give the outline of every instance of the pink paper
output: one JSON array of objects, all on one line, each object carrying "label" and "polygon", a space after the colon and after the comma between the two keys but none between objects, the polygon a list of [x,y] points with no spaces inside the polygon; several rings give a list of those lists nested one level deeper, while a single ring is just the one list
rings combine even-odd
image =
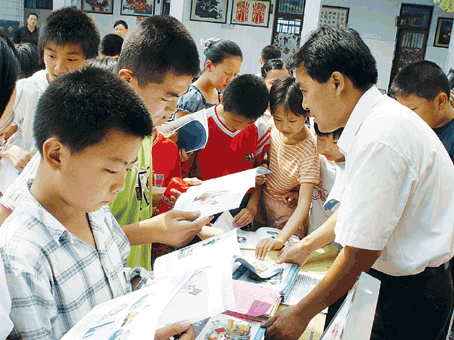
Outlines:
[{"label": "pink paper", "polygon": [[230,311],[234,312],[244,314],[256,317],[265,314],[271,306],[279,299],[280,295],[279,291],[273,289],[262,287],[258,285],[237,280],[233,280],[233,287],[236,307]]}]

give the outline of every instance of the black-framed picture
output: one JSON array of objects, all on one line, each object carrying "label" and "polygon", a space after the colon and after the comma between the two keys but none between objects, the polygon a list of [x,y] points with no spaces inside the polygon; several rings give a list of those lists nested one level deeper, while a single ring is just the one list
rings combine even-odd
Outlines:
[{"label": "black-framed picture", "polygon": [[53,0],[24,0],[24,8],[43,9],[53,9]]},{"label": "black-framed picture", "polygon": [[267,28],[269,24],[270,11],[271,5],[271,1],[267,0],[233,0],[233,4],[231,16],[231,24],[260,27],[263,27]]},{"label": "black-framed picture", "polygon": [[190,20],[193,21],[211,22],[216,23],[226,23],[227,19],[228,0],[192,0],[191,5]]},{"label": "black-framed picture", "polygon": [[439,17],[438,19],[434,42],[433,46],[438,47],[449,48],[449,46],[451,35],[452,30],[453,20],[452,18],[447,18]]},{"label": "black-framed picture", "polygon": [[155,4],[155,0],[121,0],[121,6],[120,13],[121,15],[136,16],[144,17],[145,16],[150,16],[154,14]]},{"label": "black-framed picture", "polygon": [[0,19],[0,33],[8,38],[12,40],[15,30],[17,30],[21,25],[19,21],[15,21],[7,20]]},{"label": "black-framed picture", "polygon": [[327,6],[322,6],[320,14],[319,22],[319,26],[325,25],[332,26],[338,26],[347,28],[349,13],[349,7]]},{"label": "black-framed picture", "polygon": [[81,0],[82,7],[82,11],[90,13],[105,14],[113,14],[113,0]]}]

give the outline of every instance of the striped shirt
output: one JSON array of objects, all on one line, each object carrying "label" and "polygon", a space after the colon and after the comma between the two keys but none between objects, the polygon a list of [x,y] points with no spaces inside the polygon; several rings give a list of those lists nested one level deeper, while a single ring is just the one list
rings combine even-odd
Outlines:
[{"label": "striped shirt", "polygon": [[10,317],[14,324],[10,339],[59,339],[95,306],[131,292],[130,282],[140,268],[133,270],[124,266],[130,247],[129,241],[106,206],[95,212],[88,214],[94,237],[98,250],[83,242],[71,233],[38,203],[26,188],[21,195],[20,203],[13,213],[4,223],[0,229],[0,250],[3,261],[12,304]]},{"label": "striped shirt", "polygon": [[268,122],[271,128],[271,146],[269,152],[269,169],[273,172],[268,174],[265,189],[265,193],[276,199],[280,199],[280,196],[291,191],[301,184],[306,183],[318,184],[320,175],[320,169],[319,158],[314,141],[311,136],[297,144],[292,145],[284,144],[282,141],[278,130],[272,119]]}]

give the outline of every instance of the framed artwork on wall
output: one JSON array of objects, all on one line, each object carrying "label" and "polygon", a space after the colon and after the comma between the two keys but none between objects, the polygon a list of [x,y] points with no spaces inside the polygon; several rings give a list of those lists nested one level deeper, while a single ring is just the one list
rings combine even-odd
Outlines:
[{"label": "framed artwork on wall", "polygon": [[82,0],[71,0],[71,2],[70,7],[71,7],[81,10],[82,8]]},{"label": "framed artwork on wall", "polygon": [[193,21],[211,22],[216,23],[226,23],[227,19],[228,0],[191,0],[191,5],[190,20]]},{"label": "framed artwork on wall", "polygon": [[452,30],[453,20],[452,18],[447,18],[439,17],[438,19],[434,42],[433,46],[438,47],[449,48],[449,46],[451,35]]},{"label": "framed artwork on wall", "polygon": [[327,6],[322,6],[320,14],[319,22],[319,26],[325,25],[332,26],[336,26],[347,27],[348,21],[349,12],[349,8],[345,7]]},{"label": "framed artwork on wall", "polygon": [[105,14],[112,14],[113,12],[113,0],[81,0],[82,6],[82,11],[90,13]]},{"label": "framed artwork on wall", "polygon": [[138,16],[150,16],[154,14],[155,3],[154,0],[121,0],[121,6],[120,13],[121,15]]},{"label": "framed artwork on wall", "polygon": [[19,21],[15,21],[7,20],[0,19],[0,33],[8,38],[12,40],[15,30],[18,29],[21,25]]},{"label": "framed artwork on wall", "polygon": [[271,5],[271,1],[267,0],[233,0],[233,6],[231,16],[231,24],[250,26],[261,27],[267,28],[269,24],[270,11]]}]

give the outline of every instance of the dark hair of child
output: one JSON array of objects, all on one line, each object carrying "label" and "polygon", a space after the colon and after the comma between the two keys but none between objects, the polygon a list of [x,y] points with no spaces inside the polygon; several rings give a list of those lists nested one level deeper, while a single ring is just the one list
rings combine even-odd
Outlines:
[{"label": "dark hair of child", "polygon": [[261,58],[264,63],[271,59],[276,59],[281,58],[281,51],[276,46],[272,45],[268,45],[264,47],[261,52]]},{"label": "dark hair of child", "polygon": [[66,44],[72,44],[80,47],[86,59],[95,58],[98,54],[98,50],[100,42],[100,38],[98,30],[94,21],[86,14],[80,10],[73,8],[63,8],[52,13],[47,19],[40,32],[38,45],[40,57],[43,58],[44,49],[45,45],[51,42],[58,46],[62,46]]},{"label": "dark hair of child", "polygon": [[117,56],[120,54],[123,42],[124,39],[120,36],[116,34],[106,34],[108,35],[104,36],[101,42],[100,49],[100,53],[104,55],[105,56]]},{"label": "dark hair of child", "polygon": [[37,47],[33,44],[29,43],[21,43],[16,46],[17,55],[20,65],[21,70],[19,78],[27,78],[43,68],[41,65],[40,61]]},{"label": "dark hair of child", "polygon": [[314,31],[301,48],[294,54],[290,63],[290,68],[295,68],[304,63],[304,69],[309,76],[320,83],[325,83],[331,76],[333,72],[338,71],[352,81],[353,85],[361,91],[365,91],[377,82],[378,73],[375,60],[366,44],[362,40],[357,32],[350,28],[323,26]]},{"label": "dark hair of child", "polygon": [[51,83],[39,100],[34,121],[33,130],[37,148],[42,152],[42,145],[50,136],[55,136],[74,153],[80,152],[89,147],[96,145],[101,142],[111,129],[117,129],[127,134],[143,138],[152,134],[153,127],[149,113],[145,104],[132,87],[117,75],[102,69],[93,67],[85,67],[80,70],[64,74]]},{"label": "dark hair of child", "polygon": [[143,88],[150,82],[157,83],[162,81],[169,71],[178,74],[196,76],[200,71],[200,62],[197,47],[191,35],[184,25],[174,18],[170,16],[153,16],[143,20],[124,42],[117,66],[118,69],[130,69],[138,80],[138,85]]},{"label": "dark hair of child", "polygon": [[103,69],[114,73],[118,60],[117,58],[109,57],[104,57],[106,58],[98,59],[89,59],[85,60],[84,65],[87,66],[91,66]]},{"label": "dark hair of child", "polygon": [[224,61],[224,59],[231,57],[238,57],[243,58],[242,52],[239,46],[235,42],[228,40],[222,39],[217,41],[209,39],[205,44],[204,50],[204,54],[206,58],[206,61],[210,60],[214,65],[218,64]]},{"label": "dark hair of child", "polygon": [[0,34],[0,103],[0,117],[2,116],[5,109],[10,99],[15,87],[15,84],[18,78],[20,72],[20,68],[15,49],[13,43],[7,38]]},{"label": "dark hair of child", "polygon": [[389,95],[394,98],[396,95],[406,97],[404,96],[414,95],[432,102],[440,92],[444,92],[449,99],[450,95],[450,87],[448,79],[446,75],[438,65],[430,61],[422,60],[408,65],[401,70],[395,77],[390,88]]},{"label": "dark hair of child", "polygon": [[318,127],[317,123],[314,122],[314,128],[316,135],[320,136],[321,137],[326,137],[331,135],[333,139],[339,139],[344,129],[343,127],[339,128],[336,130],[332,132],[325,133],[320,131]]},{"label": "dark hair of child", "polygon": [[227,85],[223,95],[223,104],[224,110],[249,119],[256,119],[262,116],[267,108],[269,100],[269,92],[263,79],[251,74],[245,74],[247,75],[242,75],[235,78]]},{"label": "dark hair of child", "polygon": [[284,112],[290,112],[297,116],[308,117],[309,111],[305,110],[302,106],[303,100],[303,94],[295,78],[289,76],[287,77],[282,77],[278,78],[272,86],[270,90],[270,110],[272,115],[275,111],[276,113],[277,108],[283,106],[284,108]]},{"label": "dark hair of child", "polygon": [[280,59],[269,59],[269,60],[265,62],[265,63],[261,68],[261,75],[263,79],[265,79],[268,72],[272,70],[285,70],[286,68],[284,62]]},{"label": "dark hair of child", "polygon": [[36,13],[32,12],[27,15],[27,19],[32,15],[36,16],[37,19],[39,19],[38,15]]},{"label": "dark hair of child", "polygon": [[128,27],[127,23],[123,20],[118,20],[114,22],[113,28],[114,28],[119,25],[120,25],[120,24],[124,26],[125,29],[128,29]]}]

